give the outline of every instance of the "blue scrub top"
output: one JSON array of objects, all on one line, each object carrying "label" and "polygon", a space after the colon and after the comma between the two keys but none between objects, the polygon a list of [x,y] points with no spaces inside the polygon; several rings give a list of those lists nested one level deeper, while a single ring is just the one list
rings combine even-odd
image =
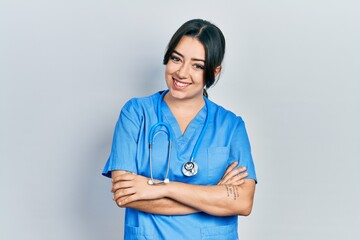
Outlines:
[{"label": "blue scrub top", "polygon": [[[243,120],[231,112],[205,98],[206,104],[191,122],[183,135],[177,122],[166,103],[162,101],[161,109],[164,122],[170,124],[173,135],[173,147],[172,145],[169,179],[173,181],[204,185],[216,185],[223,175],[227,167],[234,161],[238,161],[240,166],[247,166],[248,178],[256,180],[255,168],[253,163],[249,141]],[[158,122],[157,115],[157,104],[161,93],[156,93],[150,96],[132,99],[126,103],[121,112],[115,130],[111,152],[102,174],[110,178],[112,170],[124,170],[150,177],[149,156],[149,133],[152,126]],[[139,239],[214,239],[218,240],[225,239],[238,239],[237,226],[238,216],[219,217],[200,212],[192,214],[177,216],[168,216],[145,213],[127,207],[125,217],[124,240]],[[168,136],[161,131],[154,139],[152,157],[153,165],[152,170],[154,179],[164,180],[167,168],[168,142]],[[199,166],[198,172],[195,176],[189,177],[184,176],[181,170],[183,164],[189,160],[197,140],[204,125],[207,113],[209,124],[194,160]]]}]

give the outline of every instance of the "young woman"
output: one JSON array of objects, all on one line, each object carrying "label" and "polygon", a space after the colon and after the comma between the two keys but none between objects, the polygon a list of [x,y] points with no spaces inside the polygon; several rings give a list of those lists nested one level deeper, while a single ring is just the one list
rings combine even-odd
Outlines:
[{"label": "young woman", "polygon": [[212,86],[221,71],[221,66],[225,51],[225,40],[221,30],[208,21],[194,19],[183,24],[176,32],[170,41],[163,62],[166,66],[165,79],[168,89],[147,97],[135,98],[127,102],[123,108],[116,126],[111,153],[103,172],[105,176],[112,177],[112,190],[117,206],[126,208],[124,235],[126,239],[238,239],[238,215],[248,216],[252,209],[256,180],[256,176],[248,138],[243,120],[239,117],[208,99],[206,89]]}]

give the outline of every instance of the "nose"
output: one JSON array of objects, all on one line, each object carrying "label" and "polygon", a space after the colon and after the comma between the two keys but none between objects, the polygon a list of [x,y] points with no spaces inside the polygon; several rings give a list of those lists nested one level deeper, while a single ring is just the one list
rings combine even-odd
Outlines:
[{"label": "nose", "polygon": [[184,63],[180,66],[180,67],[177,72],[178,76],[183,79],[188,78],[189,74],[189,68],[188,64]]}]

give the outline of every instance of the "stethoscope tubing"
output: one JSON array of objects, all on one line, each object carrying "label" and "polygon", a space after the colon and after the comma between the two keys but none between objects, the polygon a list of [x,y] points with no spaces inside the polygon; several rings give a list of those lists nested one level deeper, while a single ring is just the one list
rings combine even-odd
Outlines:
[{"label": "stethoscope tubing", "polygon": [[[149,150],[150,172],[150,178],[148,182],[149,184],[154,185],[168,183],[169,181],[170,162],[172,146],[173,133],[172,133],[170,125],[162,120],[161,107],[162,102],[165,95],[169,90],[166,90],[162,92],[157,104],[157,111],[158,123],[157,123],[151,127],[149,135]],[[168,146],[167,167],[166,174],[164,180],[159,180],[155,182],[153,177],[152,164],[152,148],[156,135],[161,131],[165,132],[168,137],[168,142],[169,142]],[[205,123],[197,141],[191,155],[189,162],[184,163],[183,168],[183,172],[185,176],[193,176],[198,172],[198,167],[195,161],[195,157],[204,136],[206,130],[208,126],[208,114],[206,114]],[[189,171],[185,169],[185,166],[190,163],[193,166],[195,166],[195,171]],[[165,130],[161,130],[157,132],[155,131],[160,127],[165,127],[166,131]],[[208,100],[204,99],[206,106]]]},{"label": "stethoscope tubing", "polygon": [[[170,159],[172,148],[172,134],[171,130],[170,125],[164,122],[159,122],[153,126],[150,131],[149,136],[149,152],[150,172],[150,179],[148,182],[149,184],[154,185],[165,183],[169,182],[169,175],[170,165],[171,157]],[[156,129],[161,126],[165,127],[167,131],[162,130],[168,137],[169,144],[168,145],[167,167],[165,178],[163,181],[154,181],[152,168],[153,170],[152,161],[152,148],[154,140],[156,136],[156,135],[160,133],[160,131],[159,131],[155,133]]]}]

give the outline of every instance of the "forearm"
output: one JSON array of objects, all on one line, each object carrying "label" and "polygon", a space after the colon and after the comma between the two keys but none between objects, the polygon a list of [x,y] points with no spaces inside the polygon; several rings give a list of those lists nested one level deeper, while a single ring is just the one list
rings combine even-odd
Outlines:
[{"label": "forearm", "polygon": [[248,182],[240,186],[227,185],[207,186],[186,184],[178,182],[171,182],[164,187],[165,196],[175,200],[183,204],[207,213],[213,215],[221,216],[238,215],[242,215],[246,216],[250,214],[252,208],[255,185],[252,180],[245,180]]},{"label": "forearm", "polygon": [[154,214],[169,215],[184,215],[198,212],[198,210],[178,202],[172,199],[166,198],[161,198],[163,199],[145,200],[140,200],[126,204],[120,207],[124,207],[131,208],[141,211]]},{"label": "forearm", "polygon": [[[132,208],[137,210],[154,214],[171,215],[184,215],[194,213],[198,211],[193,208],[180,203],[172,199],[168,198],[164,198],[144,200],[139,200],[123,205],[121,205],[118,203],[124,199],[124,197],[120,197],[116,202],[119,207],[123,207]],[[112,174],[113,178],[117,176],[128,173],[125,171],[113,171]]]},{"label": "forearm", "polygon": [[255,182],[250,179],[245,180],[246,173],[239,174],[241,170],[232,170],[235,164],[232,163],[217,186],[210,186],[196,185],[177,182],[171,182],[166,184],[154,185],[149,185],[146,177],[140,175],[123,172],[116,172],[117,176],[113,172],[113,182],[112,191],[114,194],[114,201],[121,207],[127,207],[150,213],[168,215],[182,215],[197,212],[205,212],[212,215],[222,216],[235,215],[249,215],[251,211],[255,187]]}]

